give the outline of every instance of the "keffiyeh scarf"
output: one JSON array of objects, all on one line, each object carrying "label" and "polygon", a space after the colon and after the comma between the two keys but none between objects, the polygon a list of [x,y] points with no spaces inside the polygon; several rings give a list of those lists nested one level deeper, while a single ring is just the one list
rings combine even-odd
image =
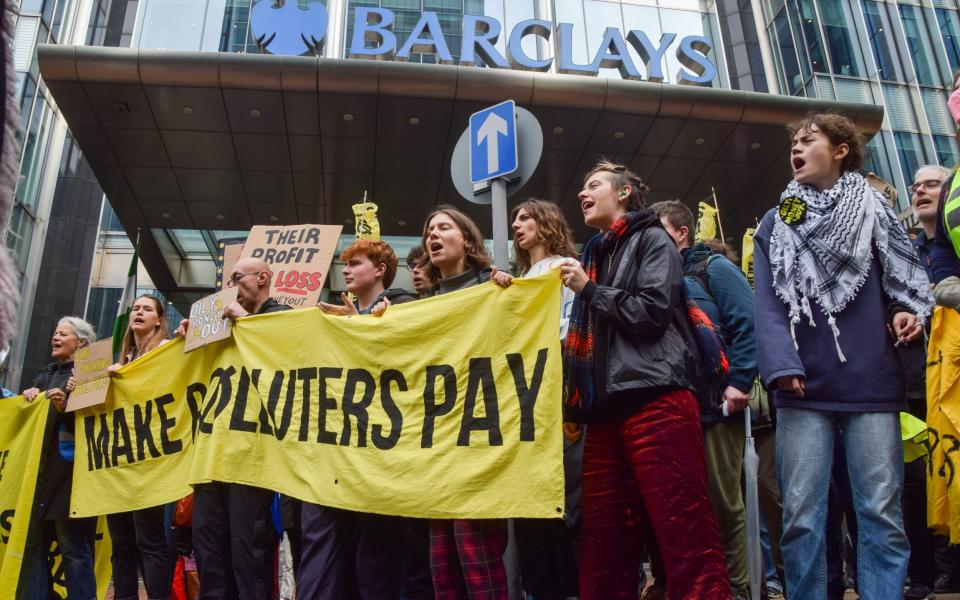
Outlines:
[{"label": "keffiyeh scarf", "polygon": [[[770,261],[776,295],[787,305],[791,324],[791,332],[796,346],[795,328],[803,316],[808,317],[810,326],[815,326],[810,305],[811,297],[828,318],[841,362],[847,362],[840,347],[836,316],[853,300],[868,277],[875,247],[880,265],[882,288],[889,298],[906,307],[922,320],[930,313],[933,302],[928,279],[908,236],[884,198],[868,184],[865,178],[856,172],[846,171],[832,188],[819,193],[812,187],[792,181],[781,196],[781,208],[776,215],[770,241]],[[786,204],[806,209],[800,218],[783,211]]]},{"label": "keffiyeh scarf", "polygon": [[[571,311],[564,361],[565,404],[580,412],[588,412],[593,406],[595,397],[594,366],[594,335],[593,322],[589,303],[578,294],[575,298]],[[584,247],[580,261],[589,280],[596,283],[598,278],[599,266],[603,260],[610,261],[616,253],[618,247],[628,235],[660,221],[650,211],[632,211],[625,214],[612,225],[610,229],[591,238]]]}]

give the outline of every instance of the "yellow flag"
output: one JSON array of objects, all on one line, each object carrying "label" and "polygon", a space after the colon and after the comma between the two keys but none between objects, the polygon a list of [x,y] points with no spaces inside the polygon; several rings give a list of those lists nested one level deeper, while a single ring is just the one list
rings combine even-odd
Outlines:
[{"label": "yellow flag", "polygon": [[16,590],[34,499],[46,426],[50,409],[49,402],[41,395],[32,402],[27,402],[22,396],[0,400],[0,585],[12,597],[12,591]]},{"label": "yellow flag", "polygon": [[927,419],[929,448],[929,458],[927,474],[928,526],[941,534],[949,535],[951,544],[960,543],[960,455],[960,371],[960,312],[937,305],[932,318],[928,352],[927,381]]},{"label": "yellow flag", "polygon": [[756,231],[756,228],[749,228],[745,231],[742,242],[741,262],[742,270],[751,286],[754,284],[754,242],[753,237]]},{"label": "yellow flag", "polygon": [[695,239],[698,242],[717,238],[717,209],[704,201],[700,201],[698,207],[698,218],[697,229]]},{"label": "yellow flag", "polygon": [[365,201],[352,205],[355,223],[355,235],[357,240],[368,240],[375,241],[380,240],[380,226],[377,214],[379,209],[376,203]]},{"label": "yellow flag", "polygon": [[120,369],[112,379],[105,404],[77,411],[76,457],[71,516],[86,516],[145,508],[176,500],[189,493],[191,484],[218,481],[242,483],[273,490],[310,502],[356,511],[423,518],[561,518],[563,511],[560,339],[556,334],[561,300],[558,271],[515,281],[506,289],[487,283],[454,293],[390,307],[383,316],[335,317],[310,308],[242,318],[233,327],[233,336],[184,354],[181,340],[170,342]]}]

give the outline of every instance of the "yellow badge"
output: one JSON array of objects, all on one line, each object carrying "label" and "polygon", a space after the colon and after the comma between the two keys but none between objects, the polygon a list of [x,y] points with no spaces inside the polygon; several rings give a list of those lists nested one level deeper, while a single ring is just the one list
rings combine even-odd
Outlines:
[{"label": "yellow badge", "polygon": [[807,213],[807,205],[799,196],[792,196],[783,199],[780,203],[778,209],[779,216],[787,225],[794,226],[804,221]]}]

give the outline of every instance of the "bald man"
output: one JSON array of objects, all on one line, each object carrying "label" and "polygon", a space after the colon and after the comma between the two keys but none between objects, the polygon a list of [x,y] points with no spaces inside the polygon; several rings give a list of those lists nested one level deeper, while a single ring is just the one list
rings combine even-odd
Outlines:
[{"label": "bald man", "polygon": [[[271,506],[274,496],[273,491],[246,485],[220,482],[197,484],[194,489],[193,542],[199,572],[201,600],[223,600],[232,599],[271,600],[274,588],[274,556],[277,540],[271,517]],[[289,306],[280,303],[269,296],[272,274],[268,265],[260,259],[244,258],[236,263],[228,280],[228,286],[237,288],[239,297],[224,310],[224,316],[235,320],[246,316],[289,310]],[[185,331],[185,321],[180,327]]]}]

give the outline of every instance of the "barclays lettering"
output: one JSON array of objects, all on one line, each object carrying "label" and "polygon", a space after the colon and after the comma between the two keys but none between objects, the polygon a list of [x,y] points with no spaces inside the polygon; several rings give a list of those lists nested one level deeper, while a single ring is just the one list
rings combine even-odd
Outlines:
[{"label": "barclays lettering", "polygon": [[[382,60],[408,60],[412,54],[434,55],[439,63],[484,66],[492,68],[549,71],[555,62],[558,73],[596,76],[601,68],[617,69],[623,79],[664,82],[663,59],[672,46],[681,67],[674,80],[679,84],[707,85],[717,76],[716,67],[708,57],[713,45],[709,38],[699,35],[689,35],[677,40],[676,33],[663,33],[658,40],[652,40],[643,30],[631,30],[625,35],[616,27],[607,27],[591,62],[578,65],[573,56],[574,24],[531,19],[517,23],[506,38],[506,56],[495,46],[504,32],[499,21],[493,17],[469,15],[463,17],[463,33],[457,62],[443,33],[437,13],[425,10],[407,38],[401,41],[393,31],[395,15],[390,9],[374,7],[356,7],[352,34],[347,51],[348,57]],[[313,0],[308,1],[305,8],[300,8],[296,0],[262,0],[253,7],[251,21],[252,35],[264,52],[281,55],[320,54],[329,21],[325,6]],[[555,51],[555,57],[530,56],[522,45],[527,37],[542,37]],[[630,52],[631,47],[641,59],[639,66]]]}]

